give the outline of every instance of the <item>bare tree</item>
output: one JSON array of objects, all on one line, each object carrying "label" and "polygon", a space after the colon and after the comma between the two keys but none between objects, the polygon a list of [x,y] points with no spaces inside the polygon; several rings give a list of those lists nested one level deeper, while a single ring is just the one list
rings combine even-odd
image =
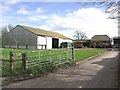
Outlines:
[{"label": "bare tree", "polygon": [[105,7],[105,11],[106,11],[111,8],[114,7],[119,6],[120,5],[120,1],[118,0],[102,0],[104,1],[100,0],[95,1],[97,0],[90,0],[92,1],[86,0],[81,2],[80,0],[79,4],[83,7],[85,7],[89,5],[90,6],[94,6],[98,8]]},{"label": "bare tree", "polygon": [[13,29],[13,25],[9,24],[7,25],[1,26],[0,29],[0,46],[4,43],[2,42],[3,40],[2,41],[3,37],[4,36]]},{"label": "bare tree", "polygon": [[2,34],[1,35],[3,36],[7,34],[9,32],[11,32],[9,31],[13,29],[13,25],[9,24],[9,25],[2,26],[0,29],[0,30]]},{"label": "bare tree", "polygon": [[75,34],[73,37],[77,40],[85,40],[87,37],[84,32],[80,31],[76,31],[74,32]]},{"label": "bare tree", "polygon": [[9,24],[8,26],[8,30],[9,32],[15,27],[11,24]]},{"label": "bare tree", "polygon": [[[98,1],[93,0],[89,1],[90,0],[86,0],[84,1],[86,2],[82,2],[80,1],[79,3],[83,8],[89,6],[94,6],[98,8],[104,8],[105,10],[104,9],[105,13],[109,13],[113,15],[113,16],[108,17],[111,19],[118,19],[119,17],[120,8],[119,10],[120,6],[120,1],[118,0],[96,0]],[[82,0],[83,1],[85,0]],[[114,15],[115,15],[115,16],[114,17]]]},{"label": "bare tree", "polygon": [[[120,23],[119,25],[120,21],[120,0],[96,0],[98,1],[94,0],[90,0],[92,1],[86,0],[84,1],[86,2],[82,2],[80,1],[79,3],[83,8],[89,6],[94,6],[98,8],[104,8],[105,10],[104,9],[105,13],[107,13],[112,14],[107,18],[110,19],[116,19],[118,24],[118,36],[120,36]],[[81,0],[83,1],[85,0]]]}]

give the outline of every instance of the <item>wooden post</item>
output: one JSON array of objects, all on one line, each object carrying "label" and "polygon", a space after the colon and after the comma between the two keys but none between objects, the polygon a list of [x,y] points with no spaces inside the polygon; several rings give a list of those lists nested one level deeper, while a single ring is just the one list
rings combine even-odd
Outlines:
[{"label": "wooden post", "polygon": [[26,61],[27,57],[26,53],[22,53],[22,66],[25,71],[26,69]]},{"label": "wooden post", "polygon": [[28,49],[28,45],[26,43],[26,49]]},{"label": "wooden post", "polygon": [[13,59],[12,56],[13,58],[13,53],[11,51],[10,53],[10,70],[13,70]]},{"label": "wooden post", "polygon": [[17,49],[19,49],[19,44],[17,42]]},{"label": "wooden post", "polygon": [[46,46],[45,44],[45,49],[47,49]]},{"label": "wooden post", "polygon": [[72,64],[75,64],[74,53],[74,47],[72,47]]}]

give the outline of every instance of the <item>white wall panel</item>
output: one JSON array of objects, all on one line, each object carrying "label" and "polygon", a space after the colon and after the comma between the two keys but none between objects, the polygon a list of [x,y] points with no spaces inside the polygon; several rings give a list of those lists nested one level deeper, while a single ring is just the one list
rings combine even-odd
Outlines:
[{"label": "white wall panel", "polygon": [[71,42],[72,44],[72,40],[67,39],[63,39],[62,42]]},{"label": "white wall panel", "polygon": [[37,41],[37,45],[46,45],[46,37],[38,36]]},{"label": "white wall panel", "polygon": [[46,41],[46,37],[38,36],[37,39],[37,46],[38,44],[37,49],[45,49]]},{"label": "white wall panel", "polygon": [[37,46],[37,49],[45,49],[45,46]]},{"label": "white wall panel", "polygon": [[68,42],[72,43],[72,40],[67,39],[63,39],[59,38],[59,47],[61,43],[64,42]]},{"label": "white wall panel", "polygon": [[63,39],[59,38],[59,48],[60,46],[60,45],[63,41]]},{"label": "white wall panel", "polygon": [[47,37],[47,49],[52,49],[52,37]]}]

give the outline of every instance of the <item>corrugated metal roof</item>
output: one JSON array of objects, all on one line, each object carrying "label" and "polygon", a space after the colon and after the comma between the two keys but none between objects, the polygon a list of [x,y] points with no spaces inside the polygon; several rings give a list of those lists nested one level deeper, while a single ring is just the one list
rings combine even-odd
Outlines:
[{"label": "corrugated metal roof", "polygon": [[47,36],[59,38],[67,39],[71,39],[72,41],[72,39],[63,35],[56,32],[49,31],[36,28],[26,26],[20,25],[16,25],[19,26],[37,35],[43,36]]},{"label": "corrugated metal roof", "polygon": [[93,36],[91,40],[94,41],[110,41],[110,38],[106,35],[96,35],[94,36]]}]

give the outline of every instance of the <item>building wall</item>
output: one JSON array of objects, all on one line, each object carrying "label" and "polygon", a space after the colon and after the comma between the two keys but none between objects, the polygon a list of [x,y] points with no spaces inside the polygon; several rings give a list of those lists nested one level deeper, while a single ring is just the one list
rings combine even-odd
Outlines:
[{"label": "building wall", "polygon": [[47,37],[47,49],[52,49],[52,37]]},{"label": "building wall", "polygon": [[119,46],[120,48],[120,38],[114,38],[114,47],[118,48]]},{"label": "building wall", "polygon": [[[13,48],[23,48],[27,49],[25,48],[30,49],[52,49],[52,38],[55,38],[53,37],[41,36],[37,36],[37,35],[27,30],[26,30],[20,26],[15,27],[11,32],[10,32],[5,36],[3,38],[3,43],[4,47]],[[63,39],[59,38],[59,46],[60,48],[60,44],[63,42],[72,42],[72,40],[67,39]]]},{"label": "building wall", "polygon": [[63,39],[59,38],[59,46],[60,48],[60,44],[63,42],[68,42],[72,43],[72,40],[68,39]]},{"label": "building wall", "polygon": [[74,47],[77,48],[82,48],[83,44],[83,42],[74,42]]},{"label": "building wall", "polygon": [[109,47],[111,46],[110,41],[99,41],[95,42],[92,42],[92,47],[100,48],[104,48]]},{"label": "building wall", "polygon": [[37,35],[36,35],[31,32],[30,32],[19,26],[18,26],[15,28],[5,36],[3,38],[3,43],[4,47],[18,48],[16,47],[20,48],[23,48],[36,49],[37,43]]},{"label": "building wall", "polygon": [[[52,49],[52,38],[54,37],[46,37],[46,48],[48,49]],[[60,48],[60,44],[63,42],[72,42],[72,40],[59,38],[59,46]]]},{"label": "building wall", "polygon": [[42,36],[37,36],[37,49],[46,49],[46,45],[47,45],[46,41],[47,39],[46,38],[48,37]]},{"label": "building wall", "polygon": [[47,37],[38,36],[38,38],[37,42],[38,46],[37,49],[52,49],[52,37],[49,37],[45,36]]},{"label": "building wall", "polygon": [[[45,36],[47,37],[38,36],[38,42],[37,40],[38,44],[37,42],[38,46],[37,49],[48,49],[52,49],[52,38],[54,37],[49,37]],[[59,46],[60,48],[60,44],[63,42],[72,42],[72,40],[59,38]],[[45,47],[46,44],[46,48]],[[44,46],[41,46],[42,45]]]},{"label": "building wall", "polygon": [[120,44],[120,39],[114,39],[114,44]]},{"label": "building wall", "polygon": [[[59,47],[63,47],[61,45],[62,42],[68,43],[66,42],[70,43],[72,43],[72,40],[68,39],[60,39],[59,37]],[[66,46],[67,48],[71,47],[71,44],[70,45],[68,44],[68,46]],[[64,44],[62,44],[62,45],[63,45]],[[64,45],[64,47],[65,47],[65,46]]]},{"label": "building wall", "polygon": [[63,41],[63,39],[59,38],[59,48],[60,46],[60,45]]},{"label": "building wall", "polygon": [[71,42],[72,44],[72,40],[67,39],[63,39],[63,42]]}]

